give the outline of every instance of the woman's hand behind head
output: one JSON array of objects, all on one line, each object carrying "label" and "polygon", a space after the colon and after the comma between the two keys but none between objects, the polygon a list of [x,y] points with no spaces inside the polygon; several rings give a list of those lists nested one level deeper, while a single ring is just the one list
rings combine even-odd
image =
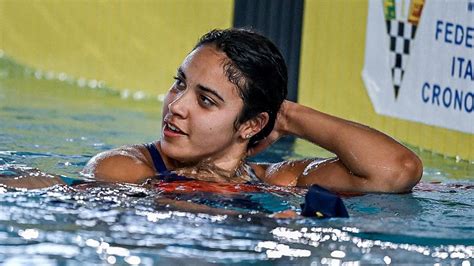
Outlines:
[{"label": "woman's hand behind head", "polygon": [[287,135],[288,129],[287,131],[288,124],[287,115],[288,111],[292,106],[296,104],[296,103],[286,100],[281,104],[277,117],[274,128],[269,135],[265,138],[259,141],[255,146],[251,147],[247,151],[247,155],[252,156],[257,154],[261,152],[270,146],[283,136]]}]

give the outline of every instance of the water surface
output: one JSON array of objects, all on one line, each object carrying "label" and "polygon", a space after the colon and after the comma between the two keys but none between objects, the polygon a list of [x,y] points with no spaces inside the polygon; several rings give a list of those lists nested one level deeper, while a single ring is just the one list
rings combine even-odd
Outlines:
[{"label": "water surface", "polygon": [[[65,264],[140,264],[149,265],[165,263],[202,265],[211,263],[226,264],[337,264],[350,262],[354,264],[432,264],[436,263],[468,265],[474,258],[473,204],[474,170],[473,164],[415,150],[423,159],[425,167],[423,181],[409,194],[398,195],[376,194],[344,198],[351,218],[320,220],[310,218],[278,219],[269,217],[268,213],[290,208],[299,211],[299,204],[303,202],[304,189],[289,189],[267,188],[263,191],[224,195],[194,191],[177,196],[184,200],[204,199],[214,208],[234,211],[239,214],[226,215],[218,212],[201,213],[172,209],[159,201],[167,196],[162,190],[122,184],[108,184],[98,183],[75,187],[59,186],[38,190],[25,190],[0,187],[0,262],[9,263],[48,265]],[[44,172],[81,179],[79,172],[89,159],[96,153],[126,144],[150,142],[159,135],[161,103],[155,99],[137,100],[109,89],[101,82],[69,77],[65,74],[39,71],[19,65],[4,55],[0,60],[0,174],[14,177],[21,169],[36,168]],[[326,156],[330,154],[303,141],[284,139],[272,149],[256,157],[254,161],[269,161]]]}]

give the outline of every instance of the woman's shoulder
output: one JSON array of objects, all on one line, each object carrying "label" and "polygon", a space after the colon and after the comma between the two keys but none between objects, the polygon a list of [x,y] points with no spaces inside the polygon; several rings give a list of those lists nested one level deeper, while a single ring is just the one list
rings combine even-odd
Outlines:
[{"label": "woman's shoulder", "polygon": [[110,150],[105,151],[98,154],[91,158],[85,167],[83,173],[92,177],[100,181],[113,182],[119,182],[138,183],[155,174],[153,168],[150,164],[149,154],[146,150],[146,147],[142,144],[137,144],[133,145],[126,145]]}]

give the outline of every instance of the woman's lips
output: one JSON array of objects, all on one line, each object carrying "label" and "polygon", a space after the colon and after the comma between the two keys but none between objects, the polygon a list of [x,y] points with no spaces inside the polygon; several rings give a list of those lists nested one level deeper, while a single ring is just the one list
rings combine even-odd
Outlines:
[{"label": "woman's lips", "polygon": [[163,132],[165,136],[170,137],[175,137],[187,135],[187,134],[183,132],[183,131],[174,125],[167,122],[165,122]]}]

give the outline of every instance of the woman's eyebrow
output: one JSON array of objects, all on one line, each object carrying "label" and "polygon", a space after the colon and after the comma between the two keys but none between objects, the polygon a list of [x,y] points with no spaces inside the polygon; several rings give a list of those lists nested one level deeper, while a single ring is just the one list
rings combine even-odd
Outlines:
[{"label": "woman's eyebrow", "polygon": [[200,90],[210,93],[214,95],[221,100],[221,101],[225,103],[225,101],[222,96],[220,96],[218,92],[210,88],[204,86],[200,84],[199,85],[198,83],[197,88]]},{"label": "woman's eyebrow", "polygon": [[[219,95],[219,93],[215,90],[204,86],[198,83],[197,88],[200,90],[210,93],[214,95],[218,98],[223,102],[225,103],[225,101],[223,97]],[[180,76],[185,80],[186,80],[186,76],[182,68],[180,66],[177,71],[179,76]]]}]

